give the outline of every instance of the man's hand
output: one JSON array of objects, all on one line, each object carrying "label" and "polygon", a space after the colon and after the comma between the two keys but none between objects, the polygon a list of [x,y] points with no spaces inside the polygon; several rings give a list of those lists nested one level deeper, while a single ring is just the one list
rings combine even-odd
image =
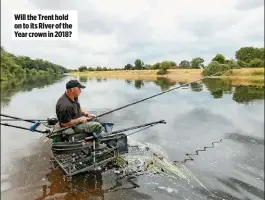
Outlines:
[{"label": "man's hand", "polygon": [[85,116],[81,117],[78,119],[79,123],[83,123],[87,122],[89,118],[87,117],[83,117]]},{"label": "man's hand", "polygon": [[81,113],[82,113],[87,117],[90,119],[95,117],[97,116],[93,114],[88,112],[86,109],[82,108],[81,109]]},{"label": "man's hand", "polygon": [[89,113],[85,115],[88,116],[86,117],[92,118],[96,117],[96,115]]}]

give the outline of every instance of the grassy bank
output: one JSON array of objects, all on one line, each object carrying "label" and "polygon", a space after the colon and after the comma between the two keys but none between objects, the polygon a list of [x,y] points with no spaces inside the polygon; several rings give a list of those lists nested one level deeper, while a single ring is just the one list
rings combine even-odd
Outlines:
[{"label": "grassy bank", "polygon": [[[168,74],[164,75],[157,75],[157,70],[131,70],[109,71],[98,71],[76,72],[72,72],[71,75],[76,76],[98,77],[105,78],[111,77],[128,78],[134,78],[149,79],[153,79],[157,77],[165,77],[175,79],[193,80],[197,78],[202,78],[202,69],[168,69]],[[221,77],[245,78],[252,79],[264,80],[264,68],[244,68],[240,69],[234,69],[229,72],[228,72]]]},{"label": "grassy bank", "polygon": [[[157,70],[129,70],[109,71],[95,71],[77,72],[73,72],[70,74],[75,75],[98,76],[149,76],[165,77],[170,76],[197,76],[201,77],[202,69],[169,69],[168,71],[169,73],[165,75],[157,75]],[[226,73],[225,76],[263,76],[264,74],[264,68],[244,68],[240,69],[234,69],[230,72]]]},{"label": "grassy bank", "polygon": [[[200,69],[168,69],[169,73],[166,75],[158,75],[155,73],[159,70],[136,70],[104,71],[80,72],[70,73],[74,77],[78,77],[78,76],[90,78],[112,78],[126,80],[139,80],[152,81],[156,81],[158,77],[165,77],[171,81],[180,82],[190,82],[202,78],[201,74],[202,70]],[[264,68],[244,68],[242,69],[235,69],[228,73],[218,78],[227,79],[231,80],[233,85],[255,85],[264,86]]]}]

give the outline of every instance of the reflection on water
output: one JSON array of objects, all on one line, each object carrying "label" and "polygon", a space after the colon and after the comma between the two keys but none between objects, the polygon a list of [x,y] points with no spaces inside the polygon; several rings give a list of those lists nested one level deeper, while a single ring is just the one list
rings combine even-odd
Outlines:
[{"label": "reflection on water", "polygon": [[135,85],[134,83],[135,88],[140,89],[143,85],[144,87],[144,81],[142,80],[135,80]]},{"label": "reflection on water", "polygon": [[36,199],[37,200],[41,200],[48,199],[47,196],[50,199],[58,199],[62,198],[66,200],[75,199],[93,199],[103,200],[104,198],[104,191],[102,188],[103,185],[102,174],[98,173],[97,174],[88,176],[88,175],[84,173],[77,176],[73,178],[71,182],[67,181],[58,169],[53,171],[47,175],[47,178],[50,183],[49,185],[43,185],[42,192],[43,190],[42,195],[41,197]]},{"label": "reflection on water", "polygon": [[52,74],[54,75],[44,76],[34,76],[24,77],[17,79],[16,78],[11,80],[1,82],[1,107],[3,107],[7,106],[11,99],[13,95],[14,95],[19,92],[29,92],[36,88],[40,89],[53,84],[60,80],[65,76],[57,74]]},{"label": "reflection on water", "polygon": [[[199,149],[211,145],[213,141],[218,141],[227,135],[233,133],[233,137],[215,145],[215,147],[202,152],[184,165],[194,176],[198,181],[176,179],[172,180],[159,176],[143,176],[135,178],[133,182],[125,181],[117,183],[113,174],[104,174],[95,176],[81,175],[75,178],[72,183],[67,182],[59,171],[50,171],[48,148],[38,144],[40,140],[36,140],[35,148],[23,147],[23,141],[18,139],[10,144],[13,135],[20,136],[20,132],[5,128],[2,134],[2,140],[6,151],[2,151],[4,157],[12,157],[10,152],[21,151],[13,146],[26,150],[28,156],[23,158],[11,166],[5,166],[6,162],[2,162],[2,170],[3,174],[2,183],[2,199],[33,199],[37,200],[52,199],[100,199],[111,200],[122,199],[126,200],[143,199],[157,200],[162,199],[168,200],[185,199],[264,199],[263,191],[264,181],[264,124],[263,114],[264,86],[234,84],[228,79],[208,79],[201,82],[194,83],[155,99],[138,104],[131,108],[127,108],[113,113],[109,119],[115,123],[115,128],[119,129],[163,119],[168,123],[166,125],[154,127],[141,133],[136,134],[131,137],[140,144],[147,145],[154,152],[168,158],[169,162],[186,158],[185,153],[194,153]],[[162,78],[154,80],[114,80],[98,78],[77,77],[87,88],[82,92],[81,101],[83,106],[92,109],[104,111],[108,109],[113,109],[131,102],[186,83]],[[49,115],[55,105],[48,100],[42,99],[42,106],[38,106],[39,102],[31,101],[30,105],[26,103],[21,106],[12,107],[18,102],[25,102],[41,94],[51,96],[54,100],[62,94],[61,88],[65,88],[65,81],[55,85],[62,77],[31,78],[29,79],[3,82],[1,86],[1,102],[3,113],[7,110],[22,117],[24,112],[29,112],[28,106],[36,107],[42,115]],[[116,188],[117,184],[121,188],[131,188],[107,193],[107,188]],[[52,87],[42,92],[42,88],[48,85]],[[9,105],[11,98],[15,98],[13,106]],[[27,133],[23,133],[23,139],[28,140]],[[21,95],[14,95],[20,92],[28,92]],[[40,92],[31,90],[38,87]],[[32,141],[34,134],[30,132]],[[164,167],[168,165],[160,165]]]},{"label": "reflection on water", "polygon": [[198,82],[194,82],[196,83],[191,83],[190,86],[191,90],[195,92],[201,92],[203,89],[203,84]]},{"label": "reflection on water", "polygon": [[[264,87],[260,86],[253,85],[243,86],[245,85],[233,86],[232,84],[232,80],[226,79],[219,79],[215,78],[217,79],[206,79],[201,82],[196,82],[189,85],[190,89],[195,92],[199,92],[203,91],[203,85],[204,85],[214,98],[222,98],[224,94],[228,94],[233,95],[232,99],[238,103],[248,103],[254,101],[260,100],[264,100]],[[158,77],[156,81],[152,81],[155,85],[160,87],[161,91],[165,91],[177,85],[182,85],[188,83],[186,82],[178,82],[162,77]],[[146,81],[142,80],[135,80],[134,83],[135,88],[139,89],[143,87]],[[126,83],[130,85],[132,81],[130,80],[126,80]]]},{"label": "reflection on water", "polygon": [[223,96],[223,94],[231,94],[232,92],[232,82],[231,80],[215,79],[204,79],[203,82],[208,90],[210,91],[211,95],[215,98],[222,98]]},{"label": "reflection on water", "polygon": [[264,87],[253,85],[246,86],[242,85],[237,86],[233,86],[231,80],[215,79],[207,79],[203,81],[203,82],[214,98],[222,98],[224,94],[233,94],[233,100],[239,103],[248,103],[252,101],[264,100]]},{"label": "reflection on water", "polygon": [[132,80],[125,80],[125,81],[129,86],[132,82]]},{"label": "reflection on water", "polygon": [[[247,86],[241,85],[237,86],[233,86],[231,80],[217,79],[206,79],[201,82],[192,83],[188,86],[191,90],[195,92],[199,92],[203,91],[203,87],[204,85],[214,98],[222,98],[224,94],[233,94],[233,100],[239,103],[248,103],[252,101],[264,100],[264,87],[260,86],[252,85]],[[58,81],[59,81],[64,77],[61,75],[52,75],[54,76],[28,77],[29,78],[15,79],[10,81],[2,82],[1,85],[1,106],[7,106],[9,102],[11,97],[15,94],[20,91],[26,91],[28,92],[35,88],[41,89],[46,86],[53,84]],[[185,84],[188,82],[178,82],[162,77],[157,77],[157,80],[147,82],[153,82],[155,85],[160,87],[161,91],[167,90],[177,85]],[[129,85],[134,82],[134,88],[140,89],[144,86],[147,81],[141,80],[124,80]],[[85,84],[89,81],[93,80],[93,78],[89,78],[85,76],[75,77],[84,84]],[[100,83],[108,80],[105,78],[96,78],[96,81]]]},{"label": "reflection on water", "polygon": [[171,86],[175,86],[176,84],[176,82],[174,81],[172,81],[166,78],[162,77],[158,77],[156,81],[154,81],[155,85],[159,86],[160,87],[162,91],[168,90]]},{"label": "reflection on water", "polygon": [[80,76],[79,79],[80,82],[85,84],[86,82],[87,84],[88,78],[89,77],[84,76]]},{"label": "reflection on water", "polygon": [[264,87],[250,86],[238,86],[234,88],[236,89],[235,90],[233,96],[233,100],[234,100],[239,103],[247,103],[256,100],[264,100]]}]

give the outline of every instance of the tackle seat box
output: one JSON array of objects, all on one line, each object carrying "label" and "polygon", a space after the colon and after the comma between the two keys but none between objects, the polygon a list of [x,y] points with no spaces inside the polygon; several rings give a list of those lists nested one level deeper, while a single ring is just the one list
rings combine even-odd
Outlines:
[{"label": "tackle seat box", "polygon": [[120,154],[123,154],[128,153],[128,144],[127,135],[125,134],[117,134],[117,136],[115,135],[106,136],[106,137],[98,139],[101,141],[99,142],[101,142],[114,147],[117,145],[118,145],[118,150]]}]

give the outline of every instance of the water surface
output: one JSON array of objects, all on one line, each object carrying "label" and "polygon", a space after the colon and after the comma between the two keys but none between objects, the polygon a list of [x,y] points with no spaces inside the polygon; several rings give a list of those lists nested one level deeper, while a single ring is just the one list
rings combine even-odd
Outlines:
[{"label": "water surface", "polygon": [[[137,144],[143,147],[150,147],[150,151],[137,151],[128,155],[132,160],[139,161],[151,152],[165,159],[159,167],[164,168],[165,173],[157,174],[149,173],[130,180],[125,179],[118,183],[110,172],[99,174],[95,177],[84,175],[80,176],[70,184],[66,182],[60,172],[50,170],[49,152],[50,142],[40,136],[42,134],[1,126],[1,145],[2,199],[103,199],[107,200],[122,199],[127,200],[141,199],[145,200],[206,199],[264,199],[264,87],[252,85],[232,85],[231,80],[209,79],[199,83],[195,83],[118,111],[104,117],[104,119],[115,123],[115,129],[125,128],[164,119],[167,123],[166,125],[158,125],[130,136],[130,144]],[[64,92],[66,83],[71,77],[51,77],[39,79],[28,79],[2,84],[1,89],[1,113],[32,119],[45,119],[55,114],[55,105],[57,100]],[[110,79],[78,77],[86,87],[82,92],[80,99],[81,105],[92,112],[99,114],[161,92],[184,83],[180,82],[174,82],[164,78],[159,78],[155,81]],[[199,151],[198,155],[190,155],[193,159],[184,163],[178,162],[174,168],[169,164],[175,161],[183,161],[188,158],[187,153],[196,154],[196,150],[206,147],[212,147],[212,142],[216,142],[213,148],[208,148],[204,151]],[[30,124],[20,122],[15,124],[26,126]],[[109,191],[109,187],[114,189]]]}]

